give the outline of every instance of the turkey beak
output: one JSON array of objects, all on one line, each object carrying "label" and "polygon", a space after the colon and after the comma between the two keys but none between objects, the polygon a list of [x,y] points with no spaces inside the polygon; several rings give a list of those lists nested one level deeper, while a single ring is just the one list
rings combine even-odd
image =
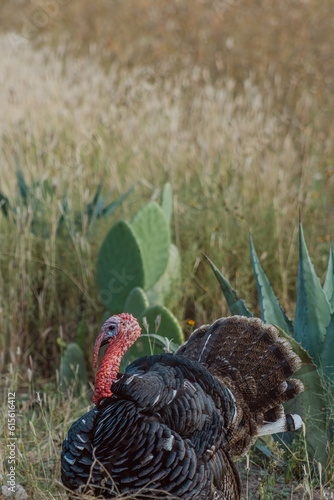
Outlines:
[{"label": "turkey beak", "polygon": [[102,328],[95,342],[94,351],[94,367],[95,369],[97,365],[98,355],[101,348],[109,343],[111,339],[115,338],[117,334],[117,325],[113,324],[112,325],[112,330],[109,326],[105,328],[105,327]]}]

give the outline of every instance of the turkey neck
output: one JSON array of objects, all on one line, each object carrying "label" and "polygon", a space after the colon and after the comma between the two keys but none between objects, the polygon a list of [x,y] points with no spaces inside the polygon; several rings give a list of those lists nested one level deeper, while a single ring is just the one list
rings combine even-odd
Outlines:
[{"label": "turkey neck", "polygon": [[121,341],[107,346],[95,379],[95,391],[93,399],[94,403],[97,405],[100,399],[112,396],[110,388],[113,382],[117,381],[117,376],[122,358],[128,347],[121,344]]}]

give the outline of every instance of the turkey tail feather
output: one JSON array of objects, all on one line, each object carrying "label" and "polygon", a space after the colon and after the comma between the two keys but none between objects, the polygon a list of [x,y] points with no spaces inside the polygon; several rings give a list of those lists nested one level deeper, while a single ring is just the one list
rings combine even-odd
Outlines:
[{"label": "turkey tail feather", "polygon": [[288,341],[279,337],[276,327],[264,324],[259,318],[248,318],[241,316],[232,316],[225,318],[221,318],[211,325],[204,325],[194,332],[188,341],[179,348],[177,353],[201,362],[213,374],[238,395],[237,401],[243,400],[239,413],[249,416],[247,427],[250,439],[244,436],[244,441],[240,439],[234,449],[235,454],[241,454],[255,436],[297,429],[303,424],[301,418],[297,415],[285,415],[282,403],[291,399],[303,391],[303,384],[297,379],[287,379],[302,366],[300,359],[293,351]]}]

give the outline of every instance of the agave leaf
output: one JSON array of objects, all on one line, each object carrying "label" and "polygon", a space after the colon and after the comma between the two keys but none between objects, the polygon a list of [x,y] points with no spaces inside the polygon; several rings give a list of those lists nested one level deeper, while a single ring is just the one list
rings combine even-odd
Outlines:
[{"label": "agave leaf", "polygon": [[224,295],[231,313],[233,315],[240,315],[248,317],[252,317],[252,313],[248,310],[243,299],[239,299],[236,291],[232,288],[228,280],[224,278],[224,277],[217,267],[214,264],[204,253],[203,255],[208,261],[219,283]]},{"label": "agave leaf", "polygon": [[[88,218],[88,223],[89,225],[93,223],[95,221],[97,214],[96,208],[100,197],[103,185],[103,181],[101,181],[98,186],[94,195],[92,202],[91,202],[86,205],[86,211]],[[109,195],[111,193],[108,193],[108,197]]]},{"label": "agave leaf", "polygon": [[330,304],[331,309],[331,313],[333,313],[334,311],[334,257],[332,241],[330,245],[330,246],[328,263],[326,275],[323,287],[324,292]]},{"label": "agave leaf", "polygon": [[170,225],[173,211],[173,195],[171,185],[170,183],[166,183],[163,188],[162,190],[161,197],[161,207],[165,215],[168,225]]},{"label": "agave leaf", "polygon": [[102,181],[98,187],[92,202],[87,205],[86,210],[88,215],[89,225],[91,228],[98,218],[104,217],[105,218],[113,214],[121,205],[124,201],[132,192],[136,185],[135,183],[128,191],[124,193],[115,200],[107,205],[105,205],[111,194],[111,191],[108,191],[104,196],[100,197],[102,189],[103,183]]},{"label": "agave leaf", "polygon": [[105,206],[101,209],[101,213],[103,217],[107,217],[113,214],[121,205],[125,200],[134,190],[137,184],[133,184],[129,189],[129,190],[124,193],[118,198],[114,201],[109,204],[109,205]]},{"label": "agave leaf", "polygon": [[61,227],[64,222],[65,218],[65,214],[68,210],[68,205],[69,207],[68,200],[68,193],[67,188],[64,193],[63,199],[60,206],[60,204],[59,203],[61,214],[58,220],[57,229],[57,235],[59,235],[61,228]]},{"label": "agave leaf", "polygon": [[303,383],[305,388],[304,392],[299,395],[294,399],[288,402],[284,405],[287,413],[296,413],[302,416],[306,426],[306,439],[308,446],[308,451],[311,458],[321,463],[325,467],[328,460],[327,446],[330,438],[327,428],[326,405],[326,401],[321,380],[316,367],[308,365],[303,365],[296,375]]},{"label": "agave leaf", "polygon": [[10,203],[8,198],[0,192],[0,209],[5,216],[8,217],[9,209],[11,209]]},{"label": "agave leaf", "polygon": [[103,181],[101,181],[98,186],[95,193],[94,197],[91,204],[93,208],[94,207],[95,207],[98,202],[102,191],[103,185]]},{"label": "agave leaf", "polygon": [[89,223],[88,221],[89,227],[91,227],[95,224],[96,220],[100,218],[102,215],[104,206],[111,193],[110,191],[105,195],[101,198],[102,199],[97,200],[96,204],[92,207],[93,209],[90,216],[88,217]]},{"label": "agave leaf", "polygon": [[276,324],[285,331],[292,335],[293,331],[293,324],[281,307],[272,289],[268,279],[260,263],[254,247],[252,239],[250,234],[251,255],[253,266],[260,302],[261,316],[264,322],[272,324]]},{"label": "agave leaf", "polygon": [[[276,325],[275,325],[280,335],[288,340],[294,351],[300,358],[302,362],[301,368],[293,375],[304,383],[304,391],[292,400],[284,404],[286,413],[295,413],[301,416],[306,425],[306,439],[308,446],[308,451],[312,459],[319,461],[325,467],[328,459],[326,446],[329,436],[327,429],[326,406],[326,402],[324,390],[319,373],[312,359],[308,353],[296,340],[292,338],[284,331]],[[292,433],[281,433],[277,435],[288,445],[295,434]]]},{"label": "agave leaf", "polygon": [[331,315],[331,320],[327,328],[324,342],[322,347],[321,356],[321,364],[324,375],[325,382],[330,384],[329,385],[332,389],[333,395],[334,397],[334,314]]},{"label": "agave leaf", "polygon": [[130,225],[121,220],[116,222],[108,233],[100,248],[97,261],[96,278],[101,297],[106,306],[113,314],[117,314],[123,311],[124,304],[131,290],[136,286],[143,287],[144,279],[144,274],[142,253],[137,239]]},{"label": "agave leaf", "polygon": [[20,194],[22,198],[25,205],[27,205],[27,201],[28,197],[29,189],[28,185],[26,183],[22,172],[18,165],[16,165],[16,175]]},{"label": "agave leaf", "polygon": [[135,318],[139,318],[142,314],[149,306],[149,302],[147,297],[143,289],[139,287],[133,288],[128,296],[124,306],[124,312],[131,313]]},{"label": "agave leaf", "polygon": [[276,324],[274,324],[275,327],[278,331],[280,336],[288,340],[292,347],[294,352],[298,355],[302,362],[303,367],[304,366],[315,366],[315,365],[311,357],[307,351],[303,348],[299,342],[298,342],[285,331]]},{"label": "agave leaf", "polygon": [[141,249],[143,262],[145,279],[144,284],[144,290],[150,289],[158,280],[166,269],[168,263],[170,242],[170,231],[165,217],[161,207],[154,202],[149,202],[136,213],[131,223],[131,227],[133,230]]},{"label": "agave leaf", "polygon": [[318,367],[319,365],[319,358],[321,350],[321,346],[325,338],[326,328],[330,321],[330,306],[325,294],[320,284],[320,281],[316,274],[308,253],[304,237],[301,222],[299,228],[299,260],[297,300],[294,327],[294,337],[309,353]]}]

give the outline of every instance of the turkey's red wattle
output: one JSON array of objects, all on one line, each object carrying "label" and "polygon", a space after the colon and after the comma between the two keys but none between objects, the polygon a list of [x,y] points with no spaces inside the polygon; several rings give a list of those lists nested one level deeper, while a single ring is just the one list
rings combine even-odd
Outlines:
[{"label": "turkey's red wattle", "polygon": [[[96,366],[99,352],[101,345],[109,338],[107,347],[103,356],[100,367],[97,373],[95,381],[95,391],[93,401],[96,405],[103,398],[112,396],[110,388],[113,382],[117,381],[117,376],[122,358],[127,350],[137,339],[141,333],[141,329],[136,319],[130,314],[124,313],[119,315],[110,317],[104,324],[95,342],[94,355],[94,367]],[[117,325],[117,332],[114,337],[108,333],[110,325]]]},{"label": "turkey's red wattle", "polygon": [[118,373],[121,360],[127,348],[125,350],[121,349],[121,355],[117,348],[115,350],[113,345],[108,346],[102,359],[101,364],[96,376],[95,383],[95,391],[93,401],[96,404],[98,404],[99,400],[105,397],[110,397],[112,394],[110,388],[113,382],[117,381],[117,373]]}]

